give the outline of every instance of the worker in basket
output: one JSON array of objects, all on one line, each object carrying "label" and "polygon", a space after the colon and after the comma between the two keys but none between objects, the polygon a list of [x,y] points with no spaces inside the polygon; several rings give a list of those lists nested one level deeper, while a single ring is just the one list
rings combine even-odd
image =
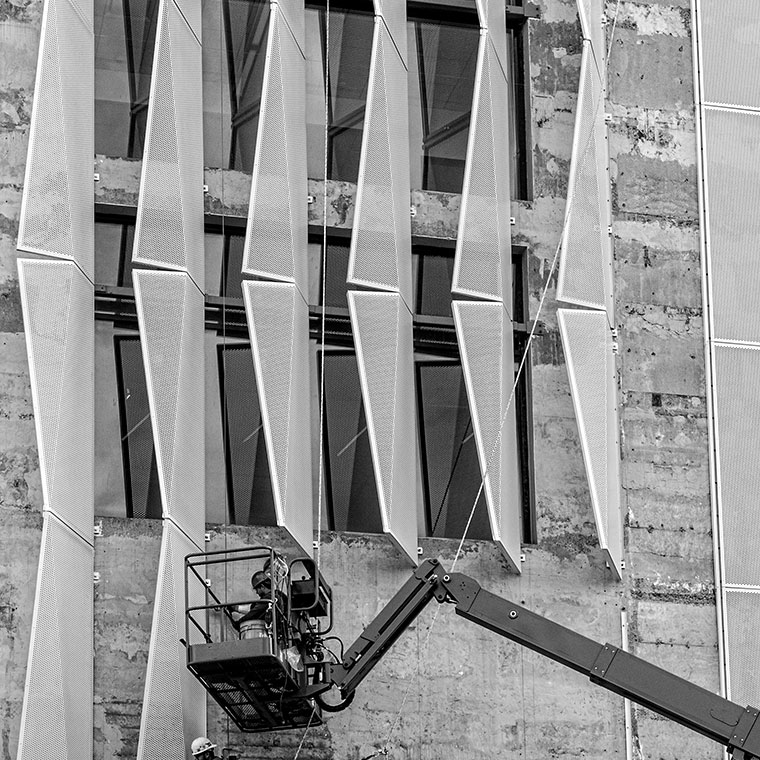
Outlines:
[{"label": "worker in basket", "polygon": [[235,623],[241,639],[248,638],[257,638],[267,636],[272,624],[272,606],[273,600],[276,607],[274,615],[278,621],[279,634],[282,640],[286,635],[287,597],[279,588],[275,588],[274,599],[272,593],[272,581],[268,562],[263,569],[254,573],[251,578],[251,586],[257,598]]},{"label": "worker in basket", "polygon": [[214,750],[217,746],[211,742],[207,737],[197,737],[191,744],[191,751],[193,758],[197,758],[197,760],[218,760],[218,757],[215,755]]}]

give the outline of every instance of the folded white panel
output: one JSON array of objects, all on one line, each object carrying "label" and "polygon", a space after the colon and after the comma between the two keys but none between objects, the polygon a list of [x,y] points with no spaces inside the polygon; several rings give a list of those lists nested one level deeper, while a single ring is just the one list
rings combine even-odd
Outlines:
[{"label": "folded white panel", "polygon": [[392,40],[405,67],[407,67],[407,14],[406,3],[395,0],[373,0],[375,14],[383,19]]},{"label": "folded white panel", "polygon": [[185,19],[190,29],[199,40],[202,38],[202,0],[175,0],[177,7]]},{"label": "folded white panel", "polygon": [[466,160],[452,287],[452,293],[478,297],[491,300],[503,300],[511,310],[511,265],[510,198],[507,82],[488,34],[482,31],[480,36],[474,93]]},{"label": "folded white panel", "polygon": [[512,322],[503,305],[498,302],[475,302],[453,301],[452,306],[473,427],[493,538],[498,543],[514,571],[520,573],[521,503],[521,486],[518,456],[516,414],[514,392],[514,367]]},{"label": "folded white panel", "polygon": [[263,86],[242,270],[246,274],[295,283],[302,294],[307,295],[307,240],[308,234],[307,201],[305,89],[305,60],[277,4],[272,4],[271,8]]},{"label": "folded white panel", "polygon": [[170,517],[195,540],[203,534],[205,522],[204,384],[204,297],[185,272],[134,271],[136,305],[143,357],[164,517]]},{"label": "folded white panel", "polygon": [[43,495],[43,508],[53,511],[65,522],[87,540],[91,540],[94,511],[94,296],[92,284],[74,262],[43,260],[19,260],[19,280],[25,328]]},{"label": "folded white panel", "polygon": [[411,307],[411,236],[407,90],[407,72],[382,19],[376,16],[375,21],[365,122],[362,145],[354,222],[348,272],[348,283],[355,285],[364,285],[382,290],[400,292],[405,302]]},{"label": "folded white panel", "polygon": [[[164,520],[161,550],[156,591],[137,754],[137,760],[184,760],[188,755],[187,749],[195,737],[206,734],[206,693],[202,686],[187,669],[185,648],[180,641],[185,638],[184,556],[201,550],[169,520]],[[188,644],[201,643],[191,637],[199,635],[190,627]],[[196,599],[190,602],[204,604]]]},{"label": "folded white panel", "polygon": [[94,275],[93,238],[94,68],[94,43],[92,23],[92,1],[45,0],[30,133],[17,245],[20,250],[74,260],[92,281]]},{"label": "folded white panel", "polygon": [[254,281],[244,281],[243,292],[253,355],[259,401],[264,428],[278,525],[284,526],[304,551],[310,555],[312,551],[313,533],[311,460],[311,388],[309,380],[309,336],[308,307],[295,285]]},{"label": "folded white panel", "polygon": [[606,56],[606,45],[603,21],[605,17],[605,4],[603,0],[577,0],[579,16],[583,37],[590,42],[593,47],[596,57],[595,65],[602,74],[605,67],[600,63]]},{"label": "folded white panel", "polygon": [[616,373],[611,332],[604,311],[558,309],[557,313],[583,455],[600,546],[607,552],[610,567],[617,578],[621,578],[622,544],[622,520],[621,515],[619,446]]},{"label": "folded white panel", "polygon": [[287,23],[300,49],[305,51],[305,21],[304,0],[272,0],[278,5],[282,15]]},{"label": "folded white panel", "polygon": [[502,67],[505,71],[509,70],[507,58],[506,36],[506,10],[504,0],[476,0],[480,28],[487,30]]},{"label": "folded white panel", "polygon": [[581,81],[578,99],[565,220],[565,232],[562,243],[557,296],[559,300],[588,307],[607,310],[612,325],[612,262],[611,243],[607,228],[610,223],[608,165],[604,118],[604,101],[601,81],[595,66],[590,45],[586,40],[584,44],[581,66]]},{"label": "folded white panel", "polygon": [[204,286],[203,183],[202,108],[198,87],[201,80],[201,44],[172,0],[161,0],[155,46],[143,161],[133,251],[133,261],[163,268],[187,272],[202,291]]},{"label": "folded white panel", "polygon": [[760,622],[760,588],[750,589],[726,589],[724,593],[724,603],[726,643],[726,656],[728,667],[728,690],[727,697],[738,704],[755,705],[760,701],[760,644],[757,633]]},{"label": "folded white panel", "polygon": [[758,8],[755,0],[701,0],[696,4],[699,23],[699,40],[702,53],[703,101],[752,108],[760,108],[760,48],[757,43],[758,35]]},{"label": "folded white panel", "polygon": [[39,563],[18,750],[18,760],[38,760],[57,757],[69,760],[91,760],[93,749],[93,548],[50,513],[43,515],[42,545]]},{"label": "folded white panel", "polygon": [[412,331],[412,316],[399,294],[349,291],[348,300],[357,357],[357,361],[380,506],[383,529],[413,563],[417,563],[417,438]]},{"label": "folded white panel", "polygon": [[705,145],[705,179],[710,215],[709,233],[710,279],[712,290],[712,309],[714,338],[760,342],[760,311],[757,307],[757,295],[760,290],[760,267],[757,262],[760,233],[760,183],[756,180],[760,163],[760,113],[739,112],[735,110],[704,108],[702,134]]},{"label": "folded white panel", "polygon": [[715,372],[714,379],[716,402],[714,406],[720,508],[719,523],[722,535],[720,542],[723,548],[724,582],[728,584],[743,584],[760,585],[760,554],[757,549],[757,538],[760,534],[760,511],[756,507],[760,484],[760,468],[757,461],[757,453],[760,449],[760,400],[757,393],[757,379],[760,374],[760,346],[744,347],[716,345],[714,349]]}]

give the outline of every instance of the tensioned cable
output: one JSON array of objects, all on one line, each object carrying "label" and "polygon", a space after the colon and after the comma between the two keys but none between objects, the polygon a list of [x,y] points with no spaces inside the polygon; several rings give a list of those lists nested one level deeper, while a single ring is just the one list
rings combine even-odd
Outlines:
[{"label": "tensioned cable", "polygon": [[321,263],[322,269],[321,278],[320,371],[319,426],[318,505],[317,532],[315,547],[316,568],[319,572],[321,560],[321,539],[322,525],[324,462],[324,418],[325,396],[325,367],[326,297],[327,239],[328,160],[330,63],[329,59],[330,43],[330,0],[326,0],[325,19],[324,69],[323,79],[324,83],[324,139],[322,216],[323,214]]}]

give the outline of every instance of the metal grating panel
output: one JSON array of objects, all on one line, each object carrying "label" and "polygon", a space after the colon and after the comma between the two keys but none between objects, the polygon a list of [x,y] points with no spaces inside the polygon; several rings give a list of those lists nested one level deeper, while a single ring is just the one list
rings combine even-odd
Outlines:
[{"label": "metal grating panel", "polygon": [[43,516],[42,544],[37,579],[36,593],[21,720],[18,760],[39,760],[43,758],[62,757],[80,760],[93,757],[93,665],[92,661],[93,623],[93,548],[49,513]]},{"label": "metal grating panel", "polygon": [[502,67],[505,71],[508,70],[507,57],[506,12],[505,3],[498,0],[477,0],[477,8],[480,27],[487,30]]},{"label": "metal grating panel", "polygon": [[758,9],[755,0],[700,0],[697,6],[700,30],[699,38],[703,56],[703,98],[705,102],[760,108],[760,49],[757,44]]},{"label": "metal grating panel", "polygon": [[760,449],[760,406],[757,395],[757,379],[760,372],[760,347],[719,346],[714,347],[716,402],[714,410],[718,451],[719,487],[724,563],[724,582],[728,584],[760,584],[760,557],[757,550],[757,537],[760,533],[760,511],[755,508],[760,487],[760,469],[757,465],[757,453]]},{"label": "metal grating panel", "polygon": [[619,579],[621,572],[622,548],[622,530],[620,492],[620,473],[618,435],[616,377],[611,333],[604,312],[595,311],[558,309],[557,313],[583,455],[600,546],[608,552],[610,567]]},{"label": "metal grating panel", "polygon": [[137,760],[173,760],[186,757],[187,749],[194,738],[206,734],[206,695],[203,688],[186,667],[185,649],[179,640],[185,638],[184,611],[184,556],[201,550],[169,521],[165,519],[154,609],[137,755]]},{"label": "metal grating panel", "polygon": [[202,4],[201,0],[174,0],[178,9],[186,21],[190,29],[196,38],[201,39],[202,23]]},{"label": "metal grating panel", "polygon": [[313,536],[311,458],[311,388],[309,380],[309,340],[308,307],[295,286],[288,284],[245,281],[243,285],[246,312],[253,351],[258,393],[267,447],[278,524],[285,527],[305,552],[311,555]]},{"label": "metal grating panel", "polygon": [[760,186],[756,180],[760,161],[760,115],[708,108],[704,110],[703,137],[705,144],[705,176],[709,197],[710,219],[709,243],[712,265],[711,274],[714,338],[760,342],[760,312],[757,308],[757,294],[760,289],[760,269],[756,263],[758,243],[760,239],[760,218],[756,211],[760,205]]},{"label": "metal grating panel", "polygon": [[741,590],[727,589],[725,593],[724,610],[725,618],[729,680],[728,698],[740,704],[755,705],[760,701],[760,643],[757,636],[758,626],[760,626],[760,590]]},{"label": "metal grating panel", "polygon": [[257,139],[247,228],[243,259],[243,273],[295,283],[302,294],[307,295],[307,202],[305,88],[305,64],[303,56],[277,5],[272,5],[268,37],[261,109]]},{"label": "metal grating panel", "polygon": [[[604,27],[602,22],[605,15],[605,8],[603,0],[577,0],[578,10],[583,37],[591,43],[596,56],[596,61],[602,61],[606,56],[606,45]],[[605,68],[597,64],[598,71],[603,72]]]},{"label": "metal grating panel", "polygon": [[409,209],[410,189],[406,70],[381,19],[376,17],[374,31],[367,108],[361,155],[354,224],[347,282],[356,285],[364,285],[401,293],[407,305],[411,306],[411,222]]},{"label": "metal grating panel", "polygon": [[300,49],[305,51],[305,23],[304,0],[273,0],[278,6]]},{"label": "metal grating panel", "polygon": [[94,511],[94,300],[93,287],[73,262],[35,260],[19,260],[19,279],[25,327],[43,493],[44,508],[51,510],[87,540],[91,540]]},{"label": "metal grating panel", "polygon": [[202,105],[198,93],[198,84],[201,80],[201,46],[172,0],[162,0],[160,7],[147,121],[147,129],[135,233],[133,261],[188,272],[202,291],[204,284]]},{"label": "metal grating panel", "polygon": [[417,563],[417,442],[411,314],[398,294],[349,291],[348,300],[358,365],[384,531],[413,562]]},{"label": "metal grating panel", "polygon": [[134,276],[137,312],[146,376],[164,517],[172,517],[191,537],[202,535],[205,522],[204,385],[204,299],[187,274],[175,272],[135,271]]},{"label": "metal grating panel", "polygon": [[82,66],[82,59],[94,60],[91,2],[73,4],[67,0],[46,0],[44,12],[28,153],[17,244],[19,249],[74,260],[91,280],[94,276],[93,186],[94,122],[94,66]]},{"label": "metal grating panel", "polygon": [[611,244],[607,229],[610,222],[608,205],[609,189],[606,151],[602,85],[595,67],[591,47],[585,41],[581,66],[581,84],[578,98],[566,213],[566,228],[562,243],[558,288],[558,300],[599,309],[607,309],[612,315],[612,267]]},{"label": "metal grating panel", "polygon": [[481,32],[472,112],[474,116],[470,125],[452,288],[452,292],[494,300],[510,301],[511,285],[511,252],[507,83],[488,35]]},{"label": "metal grating panel", "polygon": [[407,14],[406,3],[395,0],[373,0],[375,13],[382,18],[392,41],[396,48],[405,68],[407,68],[408,47],[407,42]]},{"label": "metal grating panel", "polygon": [[[512,326],[509,316],[501,303],[486,303],[453,301],[452,306],[481,472],[485,477],[484,487],[493,537],[498,542],[514,570],[520,573],[521,493],[517,443],[516,402],[510,399],[514,382],[514,369]],[[469,510],[473,505],[462,505]]]}]

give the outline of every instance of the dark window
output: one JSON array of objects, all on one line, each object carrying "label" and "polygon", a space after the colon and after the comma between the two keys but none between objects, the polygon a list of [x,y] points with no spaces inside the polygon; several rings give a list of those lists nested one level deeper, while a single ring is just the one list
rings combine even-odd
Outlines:
[{"label": "dark window", "polygon": [[318,364],[323,358],[325,377],[324,425],[325,467],[326,483],[329,529],[372,533],[382,532],[378,501],[367,426],[363,406],[356,358],[353,352],[339,352],[327,351],[318,355]]},{"label": "dark window", "polygon": [[127,517],[160,518],[162,514],[159,483],[145,376],[140,342],[139,338],[117,337],[115,341],[115,351],[118,391]]},{"label": "dark window", "polygon": [[109,156],[141,158],[144,144],[159,0],[96,0],[94,7],[95,51],[95,153]]},{"label": "dark window", "polygon": [[[328,123],[327,142],[327,175],[328,179],[357,182],[368,84],[374,20],[372,13],[330,9],[329,58],[327,112]],[[306,45],[307,71],[306,75],[307,141],[308,173],[311,178],[323,178],[325,171],[325,66],[324,55],[327,33],[325,8],[308,8],[306,12]]]},{"label": "dark window", "polygon": [[453,277],[454,259],[454,251],[450,248],[440,248],[417,246],[413,246],[413,260],[415,287],[415,313],[420,315],[452,317],[451,302],[451,286]]},{"label": "dark window", "polygon": [[221,345],[218,351],[223,423],[229,518],[231,523],[249,525],[276,525],[276,517],[264,431],[256,388],[251,345]]},{"label": "dark window", "polygon": [[122,222],[114,222],[96,221],[95,226],[95,281],[97,285],[132,287],[132,265],[131,261],[135,227],[133,219]]},{"label": "dark window", "polygon": [[236,169],[252,173],[261,101],[269,16],[269,3],[262,0],[205,0],[203,6],[203,39],[204,162],[207,167]]},{"label": "dark window", "polygon": [[[426,511],[426,524],[428,535],[436,537],[461,538],[463,534],[481,482],[481,476],[461,366],[457,363],[417,363],[417,373],[420,432]],[[484,493],[481,491],[467,534],[468,538],[489,539],[491,534]]]}]

